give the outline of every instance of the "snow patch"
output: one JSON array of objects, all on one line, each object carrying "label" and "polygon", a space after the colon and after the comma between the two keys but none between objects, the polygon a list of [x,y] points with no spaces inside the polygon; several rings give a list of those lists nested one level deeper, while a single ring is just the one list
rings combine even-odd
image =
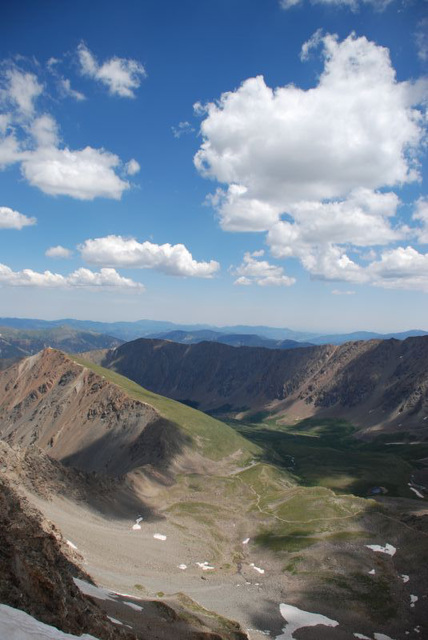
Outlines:
[{"label": "snow patch", "polygon": [[295,640],[293,633],[300,628],[309,627],[320,625],[335,627],[340,623],[320,614],[315,614],[301,610],[296,607],[282,603],[280,606],[280,613],[287,623],[283,629],[283,633],[279,636],[277,636],[276,640]]},{"label": "snow patch", "polygon": [[246,538],[246,539],[242,541],[243,546],[244,545],[247,545],[249,543],[250,539],[251,538]]},{"label": "snow patch", "polygon": [[78,549],[76,545],[69,540],[66,540],[66,541],[69,547],[70,546],[73,550],[77,550]]},{"label": "snow patch", "polygon": [[136,604],[131,602],[126,601],[122,603],[128,606],[137,611],[142,611],[143,609],[144,608]]},{"label": "snow patch", "polygon": [[387,544],[383,547],[380,545],[364,545],[368,548],[376,552],[384,553],[390,555],[390,556],[394,556],[397,550],[394,546],[388,543],[385,543]]},{"label": "snow patch", "polygon": [[419,599],[418,596],[414,595],[410,595],[411,605],[410,603],[411,608],[414,608],[415,606],[415,604],[418,600]]},{"label": "snow patch", "polygon": [[162,534],[156,533],[153,536],[153,538],[163,541],[165,541],[167,538],[167,536]]},{"label": "snow patch", "polygon": [[403,574],[400,576],[403,582],[403,583],[407,583],[409,580],[410,579],[408,575],[404,574]]},{"label": "snow patch", "polygon": [[256,564],[252,563],[251,562],[250,566],[259,573],[262,574],[266,573],[265,572],[265,570],[260,568],[254,565]]},{"label": "snow patch", "polygon": [[178,564],[178,568],[182,570],[186,570],[187,569],[187,565],[183,563],[179,565]]},{"label": "snow patch", "polygon": [[72,578],[75,584],[83,594],[103,600],[110,600],[115,601],[113,597],[116,594],[100,587],[98,587],[78,578]]},{"label": "snow patch", "polygon": [[374,639],[377,640],[392,640],[394,639],[385,634],[381,633],[374,633]]},{"label": "snow patch", "polygon": [[424,495],[409,483],[408,484],[408,485],[411,491],[412,491],[420,498],[424,499]]},{"label": "snow patch", "polygon": [[202,569],[203,571],[210,570],[214,570],[215,568],[214,566],[210,566],[209,563],[205,561],[206,562],[200,563],[201,562],[196,562],[196,565]]},{"label": "snow patch", "polygon": [[375,569],[373,569],[367,573],[371,574],[369,575],[375,575],[376,572]]},{"label": "snow patch", "polygon": [[0,638],[11,640],[73,640],[78,638],[81,640],[97,640],[94,636],[87,634],[81,636],[77,636],[63,632],[54,627],[44,624],[22,611],[0,603]]},{"label": "snow patch", "polygon": [[367,636],[359,633],[354,633],[353,635],[360,640],[370,640],[372,639]]},{"label": "snow patch", "polygon": [[110,616],[107,616],[109,620],[115,624],[123,626],[123,623],[120,621]]},{"label": "snow patch", "polygon": [[144,519],[143,518],[142,516],[139,516],[136,520],[134,525],[132,526],[132,530],[140,530],[141,528],[140,522]]}]

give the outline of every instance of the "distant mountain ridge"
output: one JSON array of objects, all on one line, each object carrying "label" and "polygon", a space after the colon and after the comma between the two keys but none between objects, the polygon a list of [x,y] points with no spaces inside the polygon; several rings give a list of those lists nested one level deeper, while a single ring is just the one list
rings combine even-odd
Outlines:
[{"label": "distant mountain ridge", "polygon": [[205,342],[194,344],[181,344],[167,341],[142,339],[127,343],[116,349],[91,355],[97,362],[122,374],[153,391],[210,412],[222,412],[234,415],[262,410],[293,419],[308,417],[314,415],[346,417],[356,425],[397,429],[401,427],[418,429],[427,426],[425,419],[428,415],[428,337],[416,337],[400,341],[393,339],[350,342],[343,345],[325,345],[289,350],[270,350],[250,347],[234,348],[219,343]]},{"label": "distant mountain ridge", "polygon": [[167,321],[148,320],[144,319],[133,322],[101,322],[85,320],[63,319],[50,321],[37,319],[21,318],[0,318],[0,326],[19,329],[34,330],[47,329],[55,327],[66,326],[79,330],[106,334],[124,341],[129,341],[139,338],[152,336],[173,331],[181,331],[192,333],[206,331],[222,334],[246,335],[250,334],[277,341],[292,340],[314,344],[341,344],[353,340],[384,339],[395,338],[401,340],[411,337],[428,335],[428,331],[414,329],[403,332],[396,332],[385,334],[365,331],[342,334],[323,334],[319,332],[310,332],[298,331],[287,328],[277,328],[260,325],[254,326],[239,325],[218,327],[206,324],[180,324]]},{"label": "distant mountain ridge", "polygon": [[164,333],[152,334],[146,337],[149,338],[167,340],[184,344],[193,344],[205,341],[221,343],[236,347],[246,346],[253,347],[262,347],[272,349],[290,349],[314,346],[308,342],[300,342],[293,340],[276,340],[267,338],[254,334],[229,334],[208,330],[200,330],[191,332],[179,330]]},{"label": "distant mountain ridge", "polygon": [[22,358],[36,353],[47,347],[55,348],[72,353],[77,353],[94,349],[113,348],[123,343],[120,339],[91,331],[77,330],[67,326],[56,326],[43,329],[19,329],[0,325],[0,359]]}]

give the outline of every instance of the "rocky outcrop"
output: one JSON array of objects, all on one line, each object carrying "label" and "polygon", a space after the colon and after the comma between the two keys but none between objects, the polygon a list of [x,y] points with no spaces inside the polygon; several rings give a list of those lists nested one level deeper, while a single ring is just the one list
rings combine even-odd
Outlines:
[{"label": "rocky outcrop", "polygon": [[89,633],[102,640],[131,640],[136,636],[125,629],[119,629],[110,622],[105,614],[92,602],[83,596],[73,582],[73,575],[90,581],[89,577],[72,562],[72,553],[56,527],[43,518],[41,514],[31,506],[27,499],[17,492],[2,473],[0,477],[0,537],[1,541],[0,566],[0,602],[25,611],[42,622],[56,627],[68,633],[79,635]]}]

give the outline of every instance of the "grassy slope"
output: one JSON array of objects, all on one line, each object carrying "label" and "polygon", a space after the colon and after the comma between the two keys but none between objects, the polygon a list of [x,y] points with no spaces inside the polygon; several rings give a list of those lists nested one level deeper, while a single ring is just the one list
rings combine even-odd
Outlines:
[{"label": "grassy slope", "polygon": [[[304,485],[314,487],[325,487],[335,491],[362,496],[367,496],[372,487],[381,486],[386,488],[390,496],[416,498],[407,485],[419,458],[428,457],[428,444],[421,444],[416,447],[406,444],[399,446],[385,446],[381,439],[365,443],[353,437],[355,429],[344,420],[322,419],[312,418],[293,425],[278,425],[273,421],[268,419],[258,424],[244,424],[234,423],[235,428],[243,435],[264,448],[264,459],[279,466],[291,468]],[[398,439],[396,435],[387,437],[389,441]]]},{"label": "grassy slope", "polygon": [[214,460],[218,460],[228,456],[240,450],[243,454],[235,461],[240,464],[250,460],[259,452],[259,447],[244,438],[228,425],[205,414],[171,399],[161,396],[145,389],[129,379],[121,375],[85,360],[73,353],[68,356],[79,364],[86,367],[122,389],[128,395],[134,399],[152,406],[164,417],[179,426],[196,441],[196,445],[201,448],[204,455]]},{"label": "grassy slope", "polygon": [[[220,523],[233,518],[238,507],[242,513],[247,513],[261,533],[260,543],[268,542],[267,546],[285,549],[304,546],[319,541],[318,536],[346,531],[353,527],[354,517],[366,508],[366,501],[350,496],[339,496],[327,487],[315,487],[299,486],[299,479],[276,460],[263,460],[263,448],[265,443],[252,443],[231,427],[201,412],[147,390],[123,376],[73,355],[73,359],[121,388],[131,397],[151,405],[162,415],[179,426],[199,442],[204,454],[213,459],[218,459],[240,450],[243,454],[235,460],[236,471],[227,477],[187,476],[178,477],[176,487],[167,489],[171,500],[168,511],[176,515],[211,524],[211,534],[215,535],[216,519]],[[183,491],[188,495],[188,489],[194,496],[190,502],[183,501]],[[253,466],[239,470],[252,462]],[[278,536],[281,542],[278,546]]]}]

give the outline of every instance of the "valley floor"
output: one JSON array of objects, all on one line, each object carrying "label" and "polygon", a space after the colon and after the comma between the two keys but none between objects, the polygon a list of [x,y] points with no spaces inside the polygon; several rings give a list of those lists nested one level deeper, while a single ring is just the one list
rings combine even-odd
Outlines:
[{"label": "valley floor", "polygon": [[[116,519],[104,516],[86,506],[58,497],[48,501],[32,496],[32,500],[48,518],[56,523],[66,537],[82,556],[84,569],[104,588],[134,597],[161,598],[166,603],[182,592],[202,606],[223,616],[239,621],[252,640],[302,638],[309,640],[351,640],[356,632],[373,639],[375,633],[389,632],[378,638],[398,640],[421,637],[415,629],[427,628],[426,612],[428,586],[418,570],[417,557],[424,557],[423,547],[428,541],[424,532],[416,532],[403,522],[399,527],[400,534],[397,539],[397,524],[381,516],[366,516],[366,539],[311,547],[305,558],[286,553],[291,562],[302,562],[307,569],[300,574],[292,570],[284,571],[284,556],[279,556],[249,540],[243,516],[237,513],[236,522],[225,525],[237,530],[227,532],[225,546],[220,553],[214,553],[212,548],[196,529],[191,536],[174,518],[141,520],[137,524],[138,513],[129,514],[129,518]],[[335,628],[320,626],[303,629],[298,636],[288,635],[286,623],[280,611],[280,603],[293,604],[306,611],[323,614],[340,623]],[[374,616],[378,621],[368,619],[358,610],[359,580],[363,580],[363,589],[373,596]],[[388,603],[376,590],[384,588],[393,599],[402,599],[405,612],[404,619],[388,620]],[[385,545],[392,540],[398,549],[393,556],[366,548],[366,544],[380,541]],[[240,561],[235,565],[225,562],[234,554]],[[401,500],[400,509],[411,506],[412,501]],[[134,615],[134,628],[138,631],[138,616]],[[337,601],[337,588],[342,588],[342,597]],[[419,545],[418,554],[411,551],[414,544]],[[421,503],[420,514],[428,513]],[[412,604],[411,599],[415,594],[419,599]],[[408,583],[404,582],[403,575],[409,575]],[[371,580],[375,589],[367,587]],[[328,585],[331,579],[331,594]],[[395,612],[389,611],[393,619]]]}]

